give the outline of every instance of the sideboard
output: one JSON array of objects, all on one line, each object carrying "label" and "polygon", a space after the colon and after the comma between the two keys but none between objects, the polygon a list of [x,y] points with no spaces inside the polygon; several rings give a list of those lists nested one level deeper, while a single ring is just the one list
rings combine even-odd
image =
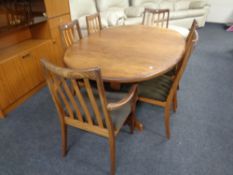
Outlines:
[{"label": "sideboard", "polygon": [[40,0],[45,2],[44,3],[46,11],[45,13],[47,20],[38,24],[21,28],[4,34],[0,34],[0,118],[6,117],[8,112],[14,109],[35,93],[45,86],[45,81],[40,63],[41,57],[49,59],[52,62],[59,65],[63,65],[63,59],[64,50],[61,43],[61,40],[58,26],[63,23],[71,20],[70,15],[69,0]]}]

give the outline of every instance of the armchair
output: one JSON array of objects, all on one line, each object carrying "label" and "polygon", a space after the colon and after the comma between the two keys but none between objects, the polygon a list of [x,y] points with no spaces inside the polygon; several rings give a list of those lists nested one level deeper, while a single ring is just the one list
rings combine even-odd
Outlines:
[{"label": "armchair", "polygon": [[[111,175],[115,175],[115,138],[122,127],[126,122],[130,124],[131,132],[133,132],[135,119],[135,108],[137,97],[137,86],[133,85],[129,93],[105,92],[104,85],[101,76],[100,68],[93,68],[78,70],[58,67],[44,60],[41,61],[44,69],[44,74],[59,116],[61,128],[62,140],[62,153],[64,157],[67,152],[67,127],[70,126],[107,138],[109,142],[111,163]],[[77,80],[84,81],[84,86],[80,87],[77,82]],[[73,88],[75,92],[75,96],[72,92]],[[95,82],[95,86],[91,84]]]}]

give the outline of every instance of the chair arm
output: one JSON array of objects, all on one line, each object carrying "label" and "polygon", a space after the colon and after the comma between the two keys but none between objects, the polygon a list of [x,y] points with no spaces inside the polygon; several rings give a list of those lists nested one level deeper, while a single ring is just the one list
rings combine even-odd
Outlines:
[{"label": "chair arm", "polygon": [[137,86],[136,84],[132,86],[127,96],[117,102],[107,104],[107,108],[110,112],[111,111],[115,110],[123,106],[135,98],[137,94],[136,95],[137,91]]},{"label": "chair arm", "polygon": [[199,35],[196,29],[195,32],[195,37],[193,41],[194,43],[194,50],[196,47],[197,43],[199,40]]},{"label": "chair arm", "polygon": [[199,35],[196,29],[195,31],[195,39],[193,41],[196,43],[199,39]]}]

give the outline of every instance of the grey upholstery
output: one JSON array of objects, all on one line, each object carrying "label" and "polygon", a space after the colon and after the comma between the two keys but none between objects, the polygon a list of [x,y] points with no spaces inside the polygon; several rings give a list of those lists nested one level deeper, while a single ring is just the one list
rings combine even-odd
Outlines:
[{"label": "grey upholstery", "polygon": [[[115,128],[116,129],[120,129],[128,117],[131,111],[131,107],[130,103],[127,103],[127,104],[116,110],[110,112],[110,116],[112,120],[113,125]],[[109,103],[116,102],[127,96],[127,93],[119,92],[105,92],[108,104]],[[82,93],[83,97],[85,102],[86,102],[88,108],[91,116],[95,125],[97,122],[94,112],[89,99],[85,90],[83,88]],[[97,90],[93,88],[93,93],[100,111],[101,113],[101,117],[103,118],[103,122],[106,127],[104,116],[102,111],[102,107]],[[84,119],[85,121],[85,115],[77,98],[75,98],[77,104]],[[69,110],[65,109],[65,113],[69,116],[68,111]],[[74,114],[75,115],[76,115],[75,110],[73,110]]]}]

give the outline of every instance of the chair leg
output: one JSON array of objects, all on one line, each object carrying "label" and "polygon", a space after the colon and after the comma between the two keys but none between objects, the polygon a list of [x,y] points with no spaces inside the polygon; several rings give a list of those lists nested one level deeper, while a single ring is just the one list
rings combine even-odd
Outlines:
[{"label": "chair leg", "polygon": [[173,100],[173,111],[176,112],[177,110],[177,105],[178,107],[177,100],[177,91],[174,95]]},{"label": "chair leg", "polygon": [[0,118],[4,118],[4,114],[1,110],[0,108]]},{"label": "chair leg", "polygon": [[166,135],[167,139],[170,139],[170,104],[168,105],[166,105],[165,110],[165,116],[164,120]]},{"label": "chair leg", "polygon": [[115,150],[116,152],[115,147],[115,136],[110,136],[109,140],[110,152],[111,166],[111,173],[109,174],[114,175],[115,175],[116,164],[115,166],[116,163],[115,160],[116,159],[115,154]]},{"label": "chair leg", "polygon": [[61,127],[62,141],[62,156],[65,157],[67,152],[67,126],[64,124],[62,124]]}]

